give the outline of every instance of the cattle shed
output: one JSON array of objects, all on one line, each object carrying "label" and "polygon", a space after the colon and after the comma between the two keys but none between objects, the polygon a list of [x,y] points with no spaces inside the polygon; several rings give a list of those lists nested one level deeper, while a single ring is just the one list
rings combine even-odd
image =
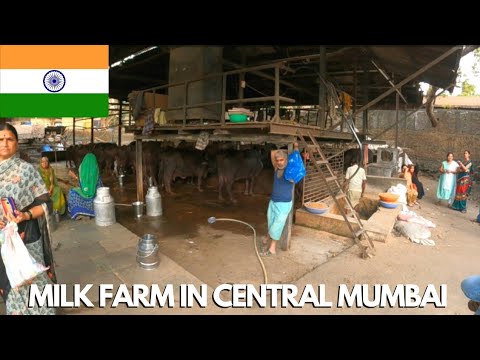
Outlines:
[{"label": "cattle shed", "polygon": [[[424,105],[420,82],[425,82],[436,88],[452,92],[455,85],[460,58],[476,46],[327,46],[317,45],[211,46],[111,45],[110,50],[110,97],[117,99],[124,105],[113,111],[120,118],[119,125],[135,135],[137,166],[137,197],[143,200],[142,140],[204,142],[235,142],[239,144],[261,144],[270,143],[288,147],[291,152],[293,142],[303,140],[303,145],[316,147],[320,156],[316,162],[327,160],[326,166],[312,168],[312,172],[325,173],[324,178],[342,177],[337,156],[353,146],[365,151],[365,143],[383,143],[368,137],[368,110],[375,109],[419,110]],[[317,200],[323,200],[330,194],[323,184]],[[241,121],[234,121],[232,115],[245,115]],[[128,121],[125,115],[128,110]]]}]

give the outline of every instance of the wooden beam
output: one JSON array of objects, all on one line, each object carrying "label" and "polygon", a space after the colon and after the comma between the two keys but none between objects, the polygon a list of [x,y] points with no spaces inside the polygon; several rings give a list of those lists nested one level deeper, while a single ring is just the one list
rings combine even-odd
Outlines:
[{"label": "wooden beam", "polygon": [[[315,94],[314,93],[307,89],[302,87],[300,87],[290,82],[284,80],[280,80],[280,83],[291,88],[301,91],[313,96]],[[275,77],[265,73],[261,71],[248,71],[251,73],[269,80],[275,81]],[[227,64],[232,66],[237,69],[242,69],[242,66],[231,61],[225,60],[224,58],[223,62]]]},{"label": "wooden beam", "polygon": [[120,102],[119,112],[118,129],[118,146],[121,146],[122,136],[122,123],[123,107],[121,101]]},{"label": "wooden beam", "polygon": [[[447,51],[418,70],[397,84],[393,87],[365,105],[356,110],[352,115],[353,118],[359,113],[365,110],[367,110],[374,105],[412,80],[416,78],[423,73],[449,56],[463,47],[460,46],[454,46]],[[333,129],[338,126],[341,122],[332,125],[329,130]]]},{"label": "wooden beam", "polygon": [[312,126],[300,126],[296,124],[291,124],[271,123],[270,132],[272,134],[281,134],[296,135],[298,130],[301,134],[306,136],[310,132],[312,136],[317,138],[328,139],[349,140],[353,140],[353,134],[345,132],[328,131]]},{"label": "wooden beam", "polygon": [[137,201],[144,201],[143,180],[143,164],[142,143],[142,139],[138,139],[136,136],[136,172],[137,194]]},{"label": "wooden beam", "polygon": [[[209,141],[215,142],[217,141],[234,142],[257,143],[267,142],[272,143],[293,143],[296,137],[287,135],[271,135],[267,134],[263,135],[245,134],[211,134],[209,137]],[[179,141],[196,142],[200,134],[156,134],[158,135],[146,136],[135,136],[136,139],[165,141],[173,141],[177,140]]]},{"label": "wooden beam", "polygon": [[462,57],[466,55],[472,51],[473,51],[480,46],[476,45],[468,45],[470,46],[465,46],[462,52]]},{"label": "wooden beam", "polygon": [[[287,251],[290,249],[291,243],[291,233],[293,225],[293,214],[295,210],[293,205],[285,223],[284,228],[281,235],[280,242],[280,246],[282,250]],[[292,204],[296,204],[295,203],[295,184],[292,189]],[[288,154],[291,154],[293,150],[293,143],[289,143],[288,146]]]},{"label": "wooden beam", "polygon": [[[326,126],[326,98],[327,90],[324,82],[319,80],[319,117],[320,127],[325,128]],[[327,71],[326,50],[326,46],[321,46],[320,49],[319,73],[320,79],[326,79]]]},{"label": "wooden beam", "polygon": [[356,111],[353,115],[354,116],[358,113],[363,111],[369,108],[377,103],[409,82],[417,77],[455,52],[463,48],[460,46],[454,46],[447,51],[418,70],[400,82],[390,89],[385,92]]},{"label": "wooden beam", "polygon": [[92,116],[91,121],[91,136],[90,143],[92,143],[93,145],[94,141],[94,119]]},{"label": "wooden beam", "polygon": [[[385,71],[378,66],[372,59],[371,61],[372,63],[378,70],[382,75],[388,82],[393,88],[395,85],[393,82],[385,72]],[[405,103],[408,103],[404,96],[403,96],[399,90],[398,88],[396,91],[397,93],[402,99]]]}]

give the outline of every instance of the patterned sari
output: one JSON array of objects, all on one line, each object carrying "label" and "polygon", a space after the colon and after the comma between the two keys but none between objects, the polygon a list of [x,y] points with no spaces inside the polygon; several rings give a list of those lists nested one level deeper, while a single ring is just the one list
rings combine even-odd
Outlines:
[{"label": "patterned sari", "polygon": [[[48,272],[43,272],[32,280],[42,292],[45,285],[56,281],[49,228],[46,220],[52,204],[43,180],[35,167],[21,159],[12,157],[0,163],[0,197],[13,197],[18,210],[24,212],[38,205],[43,205],[45,213],[44,217],[18,223],[18,231],[33,258],[49,268]],[[25,285],[12,289],[7,275],[3,261],[0,257],[0,293],[5,301],[7,314],[55,314],[55,309],[36,305],[31,308],[27,308],[30,285]]]},{"label": "patterned sari", "polygon": [[45,184],[47,189],[49,189],[53,186],[53,191],[51,196],[53,203],[53,209],[61,215],[65,214],[66,206],[66,202],[65,197],[60,187],[57,182],[54,169],[50,165],[46,170],[41,166],[39,166],[38,170]]},{"label": "patterned sari", "polygon": [[[473,163],[468,171],[464,172],[457,172],[457,178],[455,199],[452,205],[453,209],[465,212],[467,208],[467,201],[469,194],[470,196],[472,182],[470,176],[470,171],[473,167]],[[463,165],[467,166],[472,163],[470,159]]]},{"label": "patterned sari", "polygon": [[95,216],[94,207],[94,199],[97,188],[103,186],[99,172],[98,164],[95,155],[89,152],[84,158],[79,168],[79,187],[71,189],[69,193],[68,206],[68,210],[72,219],[76,219],[79,215],[83,215],[93,217]]}]

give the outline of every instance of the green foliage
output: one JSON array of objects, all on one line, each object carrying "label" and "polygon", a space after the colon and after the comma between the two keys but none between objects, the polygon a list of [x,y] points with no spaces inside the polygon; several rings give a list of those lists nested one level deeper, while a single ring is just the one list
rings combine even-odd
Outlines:
[{"label": "green foliage", "polygon": [[474,62],[472,67],[472,71],[475,76],[480,76],[480,47],[478,48],[476,48],[473,52],[474,58]]},{"label": "green foliage", "polygon": [[462,83],[462,94],[461,92],[460,96],[474,96],[476,91],[475,86],[471,84],[466,80],[465,79]]}]

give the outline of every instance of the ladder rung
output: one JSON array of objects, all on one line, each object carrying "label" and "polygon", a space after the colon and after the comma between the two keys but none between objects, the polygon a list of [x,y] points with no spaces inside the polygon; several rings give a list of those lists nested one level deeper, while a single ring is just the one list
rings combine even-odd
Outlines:
[{"label": "ladder rung", "polygon": [[359,238],[361,234],[362,235],[365,231],[363,228],[361,229],[356,232],[355,233],[355,237]]},{"label": "ladder rung", "polygon": [[319,164],[328,164],[329,163],[328,160],[317,160],[316,163]]},{"label": "ladder rung", "polygon": [[332,177],[327,177],[324,179],[328,182],[336,180],[338,178],[335,176],[330,176]]},{"label": "ladder rung", "polygon": [[345,193],[342,193],[337,195],[334,197],[338,200],[346,197]]}]

